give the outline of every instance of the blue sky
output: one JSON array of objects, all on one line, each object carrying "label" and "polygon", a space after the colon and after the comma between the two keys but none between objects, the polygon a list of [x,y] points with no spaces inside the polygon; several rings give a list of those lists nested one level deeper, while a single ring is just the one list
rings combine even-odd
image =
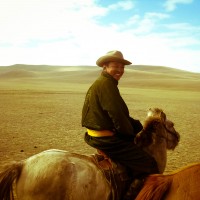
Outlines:
[{"label": "blue sky", "polygon": [[0,0],[0,66],[16,64],[37,64],[60,65],[94,65],[98,57],[104,54],[108,51],[116,49],[122,51],[126,59],[130,60],[134,64],[155,65],[171,67],[196,72],[200,72],[200,13],[199,15],[200,4],[200,0],[123,0],[119,1],[115,0],[24,0]]}]

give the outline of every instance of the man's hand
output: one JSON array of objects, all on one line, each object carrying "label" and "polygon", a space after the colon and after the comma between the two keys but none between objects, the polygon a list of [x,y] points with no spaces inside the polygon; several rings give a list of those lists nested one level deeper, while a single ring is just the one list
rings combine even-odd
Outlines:
[{"label": "man's hand", "polygon": [[133,127],[134,133],[135,135],[140,132],[143,128],[143,126],[139,120],[134,119],[130,117],[130,120]]}]

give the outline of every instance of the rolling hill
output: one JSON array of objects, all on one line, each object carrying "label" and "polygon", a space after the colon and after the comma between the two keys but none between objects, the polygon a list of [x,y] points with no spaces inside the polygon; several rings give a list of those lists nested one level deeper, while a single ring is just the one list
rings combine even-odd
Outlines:
[{"label": "rolling hill", "polygon": [[[40,86],[44,85],[47,87],[48,84],[54,85],[61,84],[91,84],[98,76],[101,72],[101,68],[94,66],[59,66],[37,65],[28,65],[16,64],[18,65],[6,66],[0,67],[0,88],[4,87],[8,84],[11,88],[11,83],[13,86],[20,85],[26,85],[30,86],[35,84]],[[182,89],[180,90],[189,89],[199,91],[200,89],[200,73],[194,73],[177,69],[159,66],[134,65],[125,67],[125,73],[120,82],[120,86],[123,87],[151,88],[176,89]]]}]

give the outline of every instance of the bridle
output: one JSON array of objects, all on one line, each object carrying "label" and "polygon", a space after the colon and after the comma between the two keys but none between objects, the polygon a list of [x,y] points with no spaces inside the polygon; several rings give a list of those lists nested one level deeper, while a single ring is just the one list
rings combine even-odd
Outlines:
[{"label": "bridle", "polygon": [[[168,129],[165,122],[167,121],[165,120],[163,124],[164,127],[166,131],[175,137],[178,141],[179,143],[179,136],[178,138],[177,133],[175,130],[175,132]],[[160,136],[164,138],[168,141],[173,141],[169,139],[168,135],[168,133],[166,137],[162,136]]]},{"label": "bridle", "polygon": [[[165,122],[166,122],[166,118],[163,123],[162,121],[162,123],[164,127],[167,132],[168,133],[169,133],[175,137],[175,139],[176,137],[179,143],[179,138],[178,138],[176,130],[175,132],[168,129]],[[167,136],[159,135],[157,133],[157,137],[165,139],[168,143],[168,141],[173,141],[171,138],[170,140],[167,133]]]}]

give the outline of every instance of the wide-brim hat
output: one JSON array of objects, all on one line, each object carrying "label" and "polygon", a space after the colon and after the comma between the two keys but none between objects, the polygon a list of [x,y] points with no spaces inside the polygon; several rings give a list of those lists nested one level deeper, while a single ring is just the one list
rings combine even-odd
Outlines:
[{"label": "wide-brim hat", "polygon": [[108,62],[117,62],[121,63],[125,65],[128,65],[133,64],[131,62],[125,59],[124,59],[123,55],[120,51],[114,50],[115,51],[110,51],[105,54],[105,55],[100,57],[96,62],[97,65],[101,67],[103,67],[104,64]]}]

